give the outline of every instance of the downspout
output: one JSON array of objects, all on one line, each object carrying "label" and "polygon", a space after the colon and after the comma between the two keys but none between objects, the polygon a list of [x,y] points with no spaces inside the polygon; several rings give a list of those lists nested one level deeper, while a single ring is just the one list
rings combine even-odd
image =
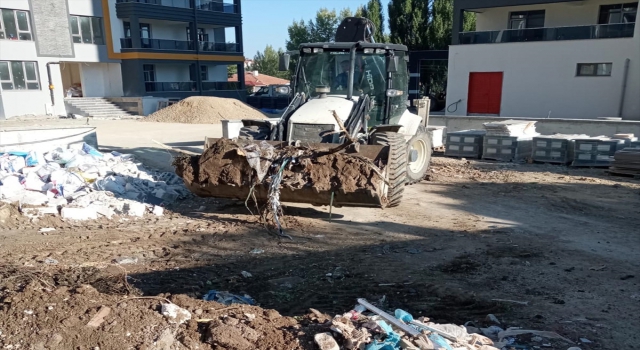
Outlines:
[{"label": "downspout", "polygon": [[347,98],[348,100],[352,100],[353,94],[353,87],[355,75],[354,76],[355,72],[356,47],[360,44],[360,42],[356,42],[351,46],[350,51],[350,69],[348,79],[348,85]]},{"label": "downspout", "polygon": [[50,65],[55,64],[60,65],[60,62],[49,62],[46,64],[48,80],[48,85],[50,92],[51,103],[52,107],[55,106],[54,91],[54,86],[52,80]]},{"label": "downspout", "polygon": [[623,111],[624,107],[624,103],[627,85],[629,67],[630,65],[630,60],[628,57],[625,61],[623,76],[622,89],[620,98],[620,102],[617,116],[618,118],[622,118]]}]

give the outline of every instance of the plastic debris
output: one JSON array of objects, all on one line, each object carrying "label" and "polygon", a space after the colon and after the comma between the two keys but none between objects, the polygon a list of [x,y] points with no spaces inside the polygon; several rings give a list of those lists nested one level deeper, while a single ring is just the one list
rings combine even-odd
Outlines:
[{"label": "plastic debris", "polygon": [[241,304],[254,305],[257,303],[251,297],[247,295],[241,296],[233,294],[223,291],[210,290],[206,295],[202,298],[207,301],[214,301],[223,304],[227,305],[236,304]]},{"label": "plastic debris", "polygon": [[245,278],[250,278],[254,276],[250,273],[246,271],[241,271],[241,275]]},{"label": "plastic debris", "polygon": [[252,250],[249,252],[252,254],[260,254],[264,253],[264,250],[262,249],[256,248]]}]

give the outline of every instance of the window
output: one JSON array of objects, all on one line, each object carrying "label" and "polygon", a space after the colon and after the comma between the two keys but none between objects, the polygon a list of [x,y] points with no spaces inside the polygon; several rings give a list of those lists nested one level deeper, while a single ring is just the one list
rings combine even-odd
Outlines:
[{"label": "window", "polygon": [[630,3],[610,5],[602,5],[600,8],[600,13],[598,21],[598,24],[607,24],[630,23],[635,23],[637,14],[638,6],[638,2]]},{"label": "window", "polygon": [[611,76],[612,68],[612,63],[578,63],[577,68],[577,76]]},{"label": "window", "polygon": [[0,61],[0,88],[3,90],[39,90],[40,88],[37,69],[37,62],[7,61]]},{"label": "window", "polygon": [[0,9],[1,14],[0,19],[0,39],[15,40],[22,40],[31,41],[32,39],[29,16],[29,12],[25,11],[6,9]]},{"label": "window", "polygon": [[[203,42],[208,42],[209,37],[208,33],[207,35],[204,28],[199,28],[197,29],[198,35],[198,41]],[[190,26],[186,28],[187,35],[187,39],[188,41],[192,41]]]},{"label": "window", "polygon": [[102,45],[104,44],[102,18],[97,17],[75,16],[70,16],[70,22],[72,38],[74,43],[78,43]]},{"label": "window", "polygon": [[545,17],[545,10],[538,10],[536,11],[530,11],[512,12],[510,15],[509,29],[519,29],[540,28],[544,27]]},{"label": "window", "polygon": [[145,91],[150,92],[156,91],[156,83],[155,68],[153,64],[144,64],[143,67],[143,73],[145,84]]},{"label": "window", "polygon": [[206,66],[200,66],[200,69],[201,81],[208,81],[208,67]]},{"label": "window", "polygon": [[155,82],[155,69],[154,65],[150,64],[144,64],[143,67],[144,77],[144,81],[147,82]]}]

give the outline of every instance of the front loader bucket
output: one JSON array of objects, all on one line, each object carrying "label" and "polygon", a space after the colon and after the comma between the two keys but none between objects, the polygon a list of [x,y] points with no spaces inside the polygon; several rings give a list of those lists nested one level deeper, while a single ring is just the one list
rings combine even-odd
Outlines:
[{"label": "front loader bucket", "polygon": [[386,189],[381,168],[388,163],[388,146],[359,145],[357,152],[351,150],[329,153],[329,150],[340,145],[321,143],[304,144],[300,147],[288,146],[286,142],[278,141],[253,141],[206,138],[204,155],[176,161],[176,173],[183,178],[188,189],[198,196],[244,200],[255,195],[256,199],[263,202],[268,199],[271,175],[278,171],[278,164],[273,164],[262,182],[254,185],[256,170],[249,165],[245,147],[251,144],[265,148],[271,145],[277,154],[293,154],[295,159],[283,172],[283,180],[280,187],[280,202],[305,203],[316,205],[352,206],[365,207],[384,207],[386,203]]}]

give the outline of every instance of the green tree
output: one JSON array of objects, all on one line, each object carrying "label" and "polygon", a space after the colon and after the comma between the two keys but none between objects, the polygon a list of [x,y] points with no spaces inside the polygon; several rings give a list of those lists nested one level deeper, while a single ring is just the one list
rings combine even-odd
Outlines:
[{"label": "green tree", "polygon": [[426,30],[428,25],[429,13],[429,0],[391,0],[388,5],[390,38],[391,42],[401,44],[407,45],[410,50],[419,50],[428,49]]},{"label": "green tree", "polygon": [[382,4],[381,0],[370,0],[362,9],[362,16],[371,20],[375,27],[376,31],[374,35],[374,40],[379,43],[385,43],[385,21]]},{"label": "green tree", "polygon": [[361,5],[356,9],[354,16],[360,18],[365,17],[366,19],[365,12],[365,7]]},{"label": "green tree", "polygon": [[[428,27],[428,34],[429,48],[437,50],[445,50],[451,44],[452,40],[453,14],[453,0],[433,0],[432,9],[432,18]],[[475,30],[475,13],[469,12],[465,12],[463,20],[463,31],[471,31]]]},{"label": "green tree", "polygon": [[279,71],[279,57],[283,52],[282,48],[276,51],[271,45],[267,45],[263,52],[259,52],[255,55],[253,61],[253,65],[248,69],[257,71],[261,74],[277,77],[285,79],[289,79],[289,72],[283,72]]},{"label": "green tree", "polygon": [[238,73],[238,68],[236,64],[232,64],[234,65],[230,65],[227,67],[228,71],[228,78],[231,78],[233,75]]},{"label": "green tree", "polygon": [[315,21],[309,21],[307,28],[311,42],[333,42],[335,37],[336,30],[342,19],[336,12],[335,9],[330,11],[325,8],[321,8],[316,15]]},{"label": "green tree", "polygon": [[310,35],[309,30],[307,26],[303,20],[298,21],[294,21],[288,28],[288,32],[289,38],[286,42],[286,50],[297,50],[300,44],[305,43],[310,41]]}]

